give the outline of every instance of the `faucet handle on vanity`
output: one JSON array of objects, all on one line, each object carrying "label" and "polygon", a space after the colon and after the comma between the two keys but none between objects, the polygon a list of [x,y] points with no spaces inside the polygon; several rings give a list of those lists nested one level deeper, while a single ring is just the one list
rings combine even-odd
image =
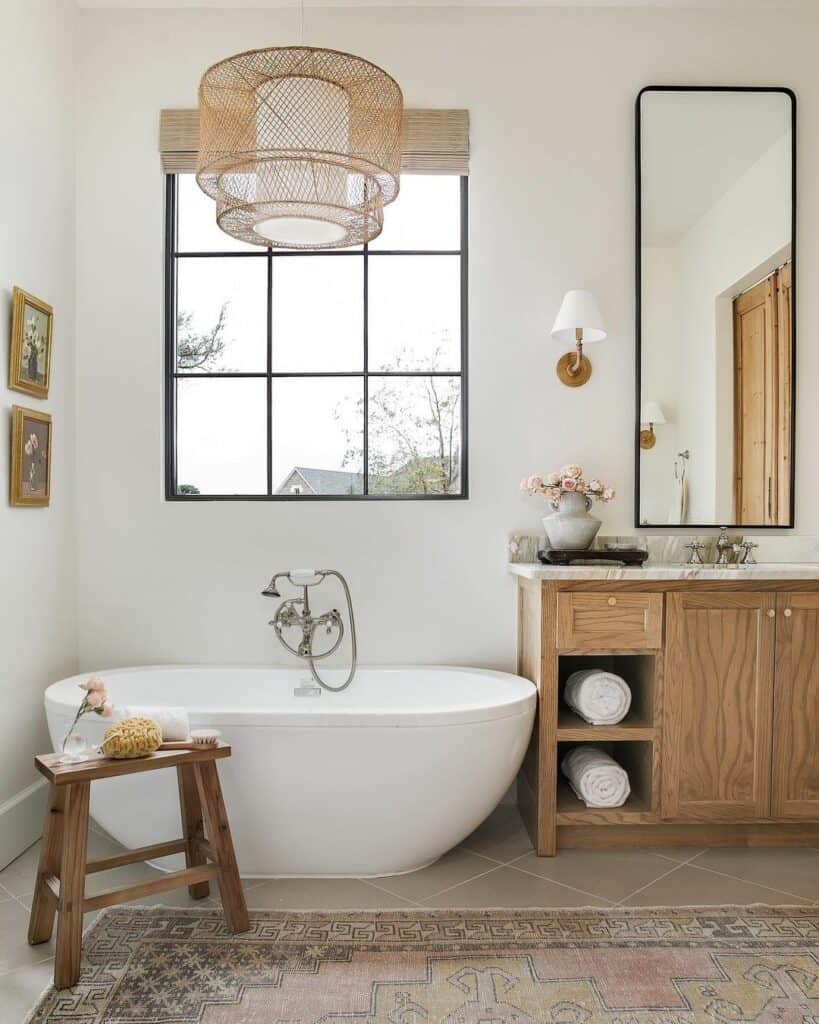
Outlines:
[{"label": "faucet handle on vanity", "polygon": [[685,545],[685,548],[691,551],[687,564],[692,565],[699,565],[703,564],[702,553],[705,545],[699,540],[695,540]]},{"label": "faucet handle on vanity", "polygon": [[738,545],[734,545],[739,554],[738,560],[739,564],[750,565],[757,563],[752,551],[760,546],[756,543],[746,539],[741,539]]}]

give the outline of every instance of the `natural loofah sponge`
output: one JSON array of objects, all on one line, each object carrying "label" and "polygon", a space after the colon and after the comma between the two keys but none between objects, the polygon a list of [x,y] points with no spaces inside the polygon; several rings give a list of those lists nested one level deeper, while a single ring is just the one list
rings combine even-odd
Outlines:
[{"label": "natural loofah sponge", "polygon": [[162,741],[162,734],[159,725],[150,719],[142,717],[130,717],[114,724],[106,731],[101,749],[105,756],[115,758],[133,758],[146,756],[157,750]]}]

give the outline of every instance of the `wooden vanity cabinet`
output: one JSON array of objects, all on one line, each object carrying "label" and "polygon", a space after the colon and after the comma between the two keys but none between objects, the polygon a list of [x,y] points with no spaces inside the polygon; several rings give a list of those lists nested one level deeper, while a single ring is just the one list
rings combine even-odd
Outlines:
[{"label": "wooden vanity cabinet", "polygon": [[771,593],[720,593],[684,591],[667,595],[666,663],[662,769],[662,814],[663,818],[720,821],[739,821],[770,816],[776,595]]},{"label": "wooden vanity cabinet", "polygon": [[777,597],[773,710],[772,817],[819,821],[819,592],[778,592]]},{"label": "wooden vanity cabinet", "polygon": [[[538,716],[518,785],[520,807],[539,855],[552,855],[558,847],[705,845],[819,845],[819,580],[774,581],[770,580],[573,580],[565,575],[543,580],[519,579],[519,673],[533,680],[539,689]],[[600,744],[629,769],[633,794],[623,808],[589,810],[572,794],[559,774],[559,762],[568,747],[577,743]],[[593,665],[621,672],[633,687],[632,710],[619,726],[589,726],[561,703],[561,690],[572,670]]]}]

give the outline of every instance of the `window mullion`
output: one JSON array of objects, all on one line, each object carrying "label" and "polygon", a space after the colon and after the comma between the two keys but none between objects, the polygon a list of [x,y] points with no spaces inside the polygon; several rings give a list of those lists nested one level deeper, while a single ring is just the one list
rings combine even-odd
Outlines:
[{"label": "window mullion", "polygon": [[369,247],[365,243],[363,253],[363,365],[364,369],[363,380],[363,410],[364,414],[363,433],[363,495],[367,496],[369,492],[368,472],[369,458],[369,353],[368,349],[369,293]]},{"label": "window mullion", "polygon": [[268,248],[267,257],[267,301],[266,305],[267,321],[267,378],[266,382],[267,390],[267,446],[266,450],[267,466],[267,490],[268,496],[273,496],[273,439],[272,435],[273,413],[273,332],[272,328],[273,316],[273,264],[272,251]]}]

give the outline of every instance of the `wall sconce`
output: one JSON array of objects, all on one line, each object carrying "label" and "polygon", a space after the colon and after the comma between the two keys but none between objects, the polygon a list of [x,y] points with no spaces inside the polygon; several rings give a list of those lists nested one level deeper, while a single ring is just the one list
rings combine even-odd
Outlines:
[{"label": "wall sconce", "polygon": [[601,341],[607,336],[602,317],[593,294],[583,290],[572,290],[565,294],[551,333],[553,338],[561,342],[575,342],[575,351],[567,353],[561,357],[557,364],[556,371],[558,377],[564,385],[571,387],[580,387],[589,380],[592,370],[591,363],[583,353],[583,344]]},{"label": "wall sconce", "polygon": [[667,422],[659,404],[653,401],[647,401],[642,405],[641,416],[641,424],[648,424],[648,429],[642,429],[640,432],[640,447],[645,450],[650,450],[656,445],[656,436],[654,430],[655,424],[664,424]]}]

